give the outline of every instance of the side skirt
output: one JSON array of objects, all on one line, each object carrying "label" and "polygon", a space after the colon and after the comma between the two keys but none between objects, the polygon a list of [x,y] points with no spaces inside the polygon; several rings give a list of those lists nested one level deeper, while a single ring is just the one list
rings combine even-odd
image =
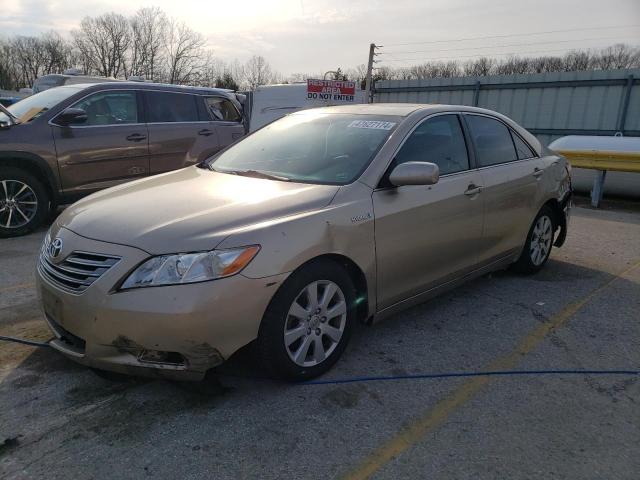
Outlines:
[{"label": "side skirt", "polygon": [[491,272],[503,269],[509,266],[514,260],[514,254],[509,255],[471,272],[463,276],[432,288],[426,291],[396,303],[377,312],[372,318],[371,323],[376,323],[403,310],[424,302],[471,280]]}]

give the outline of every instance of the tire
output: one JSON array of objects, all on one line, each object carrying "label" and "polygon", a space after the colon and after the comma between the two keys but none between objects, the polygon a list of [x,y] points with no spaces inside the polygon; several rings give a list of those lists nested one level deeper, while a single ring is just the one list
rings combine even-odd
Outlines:
[{"label": "tire", "polygon": [[10,167],[0,167],[0,238],[12,237],[25,235],[41,225],[48,217],[50,210],[50,200],[49,195],[45,187],[36,177],[21,169]]},{"label": "tire", "polygon": [[514,263],[513,268],[517,272],[525,274],[533,274],[538,272],[547,262],[554,242],[554,236],[557,226],[557,222],[553,211],[549,206],[544,206],[540,211],[534,220],[529,230],[523,250],[519,259]]},{"label": "tire", "polygon": [[[310,379],[320,375],[329,370],[341,356],[348,342],[356,315],[355,307],[356,291],[348,274],[339,264],[331,261],[317,261],[304,266],[289,277],[273,297],[265,313],[260,326],[256,347],[258,359],[272,377],[289,381],[301,381]],[[314,284],[317,301],[309,300],[313,293]],[[325,294],[331,297],[325,299]]]}]

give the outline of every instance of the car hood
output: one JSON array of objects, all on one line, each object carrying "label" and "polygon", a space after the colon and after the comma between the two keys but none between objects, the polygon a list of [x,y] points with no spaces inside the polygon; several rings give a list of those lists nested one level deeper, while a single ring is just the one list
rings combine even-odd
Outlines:
[{"label": "car hood", "polygon": [[329,204],[339,188],[335,186],[302,184],[224,174],[196,167],[180,170],[132,182],[98,192],[74,204],[65,210],[56,222],[56,228],[64,227],[82,236],[92,239],[136,247],[153,254],[186,252],[212,249],[234,230],[278,218],[324,207]]}]

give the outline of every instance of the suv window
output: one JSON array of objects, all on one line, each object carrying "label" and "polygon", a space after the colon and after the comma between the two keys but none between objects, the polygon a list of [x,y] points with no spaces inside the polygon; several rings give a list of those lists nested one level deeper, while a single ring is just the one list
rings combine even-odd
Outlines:
[{"label": "suv window", "polygon": [[216,120],[236,122],[240,122],[241,116],[230,100],[219,97],[207,97],[206,100],[207,109],[211,118]]},{"label": "suv window", "polygon": [[475,115],[466,115],[467,121],[471,135],[475,144],[477,161],[479,167],[489,166],[514,161],[518,158],[508,127],[499,121],[488,117]]},{"label": "suv window", "polygon": [[461,171],[469,169],[469,163],[465,141],[459,120],[458,115],[441,115],[425,121],[414,130],[396,155],[394,165],[412,161],[431,162],[437,164],[442,175]]},{"label": "suv window", "polygon": [[162,122],[194,122],[199,121],[196,100],[196,96],[189,94],[166,92],[150,91],[146,91],[147,105],[147,122],[151,123]]},{"label": "suv window", "polygon": [[517,153],[518,159],[526,159],[536,157],[535,153],[532,150],[517,134],[511,131],[511,133]]},{"label": "suv window", "polygon": [[87,121],[83,124],[90,126],[138,123],[138,113],[137,108],[136,93],[132,91],[111,91],[107,92],[102,92],[91,95],[75,104],[73,107],[83,109],[87,115]]}]

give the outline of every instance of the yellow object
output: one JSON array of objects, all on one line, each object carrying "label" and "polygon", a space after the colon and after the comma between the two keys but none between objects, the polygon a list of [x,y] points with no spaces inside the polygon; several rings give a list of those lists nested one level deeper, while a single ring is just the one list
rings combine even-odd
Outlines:
[{"label": "yellow object", "polygon": [[572,167],[612,171],[633,172],[640,173],[640,152],[624,152],[606,151],[584,150],[555,150],[559,153],[566,157],[570,162]]}]

